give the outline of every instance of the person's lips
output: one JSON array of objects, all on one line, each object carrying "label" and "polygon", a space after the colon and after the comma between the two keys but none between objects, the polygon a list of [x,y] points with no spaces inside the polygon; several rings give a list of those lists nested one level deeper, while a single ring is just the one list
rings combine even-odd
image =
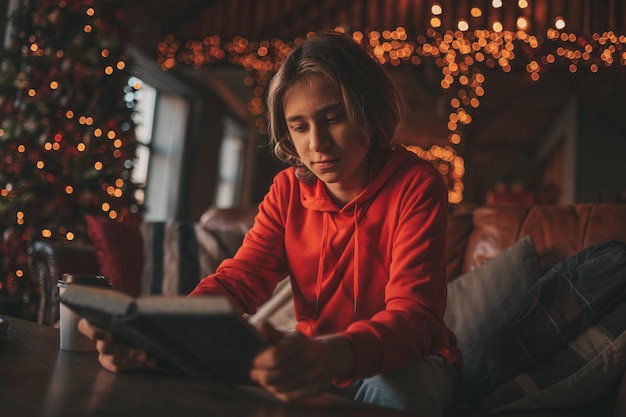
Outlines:
[{"label": "person's lips", "polygon": [[315,166],[321,169],[328,169],[333,167],[338,163],[339,159],[340,158],[336,158],[332,159],[328,158],[329,159],[325,159],[317,161],[313,163],[314,165]]}]

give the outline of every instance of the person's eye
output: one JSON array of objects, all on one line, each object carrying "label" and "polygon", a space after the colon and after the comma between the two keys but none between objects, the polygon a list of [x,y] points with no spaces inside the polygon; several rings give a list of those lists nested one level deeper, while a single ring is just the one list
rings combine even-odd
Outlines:
[{"label": "person's eye", "polygon": [[290,130],[294,132],[302,132],[306,131],[307,127],[307,125],[305,124],[293,124],[295,125],[290,125]]},{"label": "person's eye", "polygon": [[326,117],[326,119],[327,123],[331,124],[340,122],[344,120],[344,115],[342,114],[331,114]]}]

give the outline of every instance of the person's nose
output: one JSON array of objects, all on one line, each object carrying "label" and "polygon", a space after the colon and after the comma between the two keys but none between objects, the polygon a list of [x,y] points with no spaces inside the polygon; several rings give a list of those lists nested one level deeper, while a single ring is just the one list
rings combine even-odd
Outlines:
[{"label": "person's nose", "polygon": [[309,143],[309,147],[311,151],[317,152],[321,151],[329,146],[331,142],[331,136],[328,130],[323,127],[319,126],[313,126],[311,129],[311,134]]}]

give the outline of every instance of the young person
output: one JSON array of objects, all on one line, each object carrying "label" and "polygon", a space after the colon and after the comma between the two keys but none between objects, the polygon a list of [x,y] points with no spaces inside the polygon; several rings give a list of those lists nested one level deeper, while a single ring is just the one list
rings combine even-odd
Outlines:
[{"label": "young person", "polygon": [[[330,392],[377,405],[418,412],[425,416],[440,416],[450,403],[461,359],[454,336],[442,321],[447,298],[444,253],[447,222],[447,190],[436,168],[402,147],[390,145],[401,117],[401,96],[388,74],[369,52],[345,34],[321,33],[306,40],[290,54],[271,81],[268,94],[268,115],[271,138],[277,156],[291,166],[277,174],[242,245],[235,257],[224,261],[215,273],[203,279],[190,295],[226,294],[240,311],[251,314],[271,296],[276,285],[288,275],[291,280],[297,325],[295,332],[281,332],[264,323],[259,329],[270,345],[255,358],[250,378],[280,399],[290,401]],[[98,340],[101,364],[114,372],[155,364],[145,354],[113,342],[110,336],[82,321],[81,330]]]}]

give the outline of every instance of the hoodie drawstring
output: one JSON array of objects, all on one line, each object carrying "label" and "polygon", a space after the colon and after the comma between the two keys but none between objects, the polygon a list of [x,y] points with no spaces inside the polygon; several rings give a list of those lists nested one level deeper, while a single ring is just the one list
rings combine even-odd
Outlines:
[{"label": "hoodie drawstring", "polygon": [[356,312],[358,308],[357,303],[358,298],[359,294],[359,255],[359,239],[358,216],[358,210],[359,206],[357,204],[354,209],[354,272],[353,283],[354,311]]},{"label": "hoodie drawstring", "polygon": [[328,228],[328,218],[329,214],[326,212],[324,212],[323,217],[323,224],[322,237],[321,250],[318,267],[317,276],[316,286],[315,303],[315,311],[318,312],[319,310],[319,300],[321,293],[321,289],[323,273],[325,261],[326,246],[327,242]]},{"label": "hoodie drawstring", "polygon": [[[321,292],[327,242],[328,238],[328,216],[330,216],[329,212],[324,212],[323,217],[323,222],[322,237],[321,250],[317,272],[315,296],[315,311],[319,313],[319,303]],[[359,230],[358,226],[359,214],[358,205],[356,205],[354,209],[354,262],[353,293],[354,302],[353,307],[355,313],[358,309],[359,285],[359,266],[360,262],[359,251]]]}]

